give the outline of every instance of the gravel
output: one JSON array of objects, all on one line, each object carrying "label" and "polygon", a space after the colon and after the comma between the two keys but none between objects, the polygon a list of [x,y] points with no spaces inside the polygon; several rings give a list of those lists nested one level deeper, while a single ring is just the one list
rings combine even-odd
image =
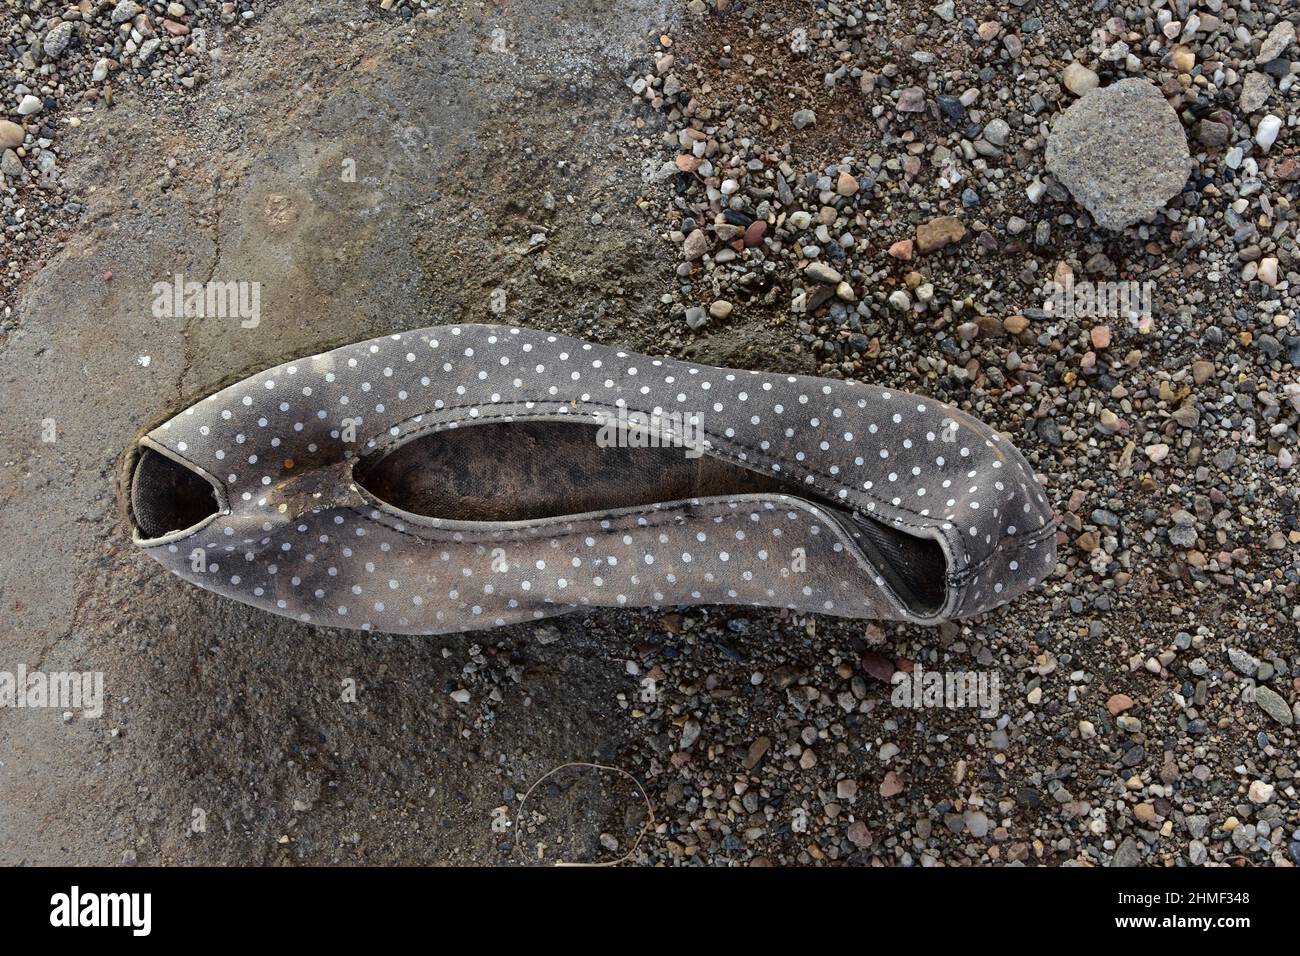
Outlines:
[{"label": "gravel", "polygon": [[[665,776],[697,803],[673,803],[666,829],[685,841],[669,857],[718,859],[722,834],[741,836],[721,858],[767,862],[1218,864],[1239,861],[1292,865],[1299,813],[1294,710],[1299,689],[1296,456],[1300,400],[1300,328],[1297,324],[1297,76],[1289,20],[1224,2],[1137,4],[1123,14],[998,4],[976,21],[951,4],[901,13],[882,3],[828,4],[709,2],[660,32],[645,69],[629,80],[663,147],[650,161],[678,169],[686,152],[705,160],[650,196],[668,242],[683,242],[685,222],[715,235],[709,252],[679,269],[664,306],[687,348],[706,354],[731,340],[775,336],[807,370],[933,393],[1005,428],[1043,477],[1062,520],[1059,567],[1044,591],[988,619],[929,632],[903,627],[848,628],[847,646],[808,621],[807,653],[744,638],[760,620],[750,613],[684,613],[694,643],[687,663],[653,651],[637,659],[668,674],[662,717],[650,713],[646,732],[689,715],[702,721],[702,738]],[[890,706],[888,676],[920,659],[939,667],[991,667],[1004,677],[1000,713],[986,722],[951,710],[917,719]],[[1053,288],[1149,282],[1150,306],[1131,312],[1049,308]],[[724,643],[781,695],[747,692],[713,641]],[[624,759],[649,771],[674,755],[630,742]],[[711,782],[734,768],[746,798],[735,806]],[[738,244],[730,230],[740,221],[768,224],[759,242]],[[726,320],[690,321],[721,296],[734,308]],[[817,115],[812,128],[773,104],[790,102]],[[857,801],[845,808],[838,781],[855,779]],[[729,691],[723,707],[705,691],[705,680]]]}]

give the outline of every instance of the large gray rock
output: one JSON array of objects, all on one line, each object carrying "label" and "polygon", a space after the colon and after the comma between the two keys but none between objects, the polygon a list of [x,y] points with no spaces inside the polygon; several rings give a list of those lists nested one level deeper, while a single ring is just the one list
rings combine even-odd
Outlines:
[{"label": "large gray rock", "polygon": [[1116,231],[1150,217],[1182,189],[1189,175],[1190,159],[1186,134],[1174,110],[1155,86],[1145,79],[1128,79],[1088,93],[1055,119],[1046,147],[1047,167],[1102,226]]},{"label": "large gray rock", "polygon": [[114,25],[119,25],[131,20],[143,11],[143,8],[132,0],[121,0],[115,7],[111,15],[111,23]]},{"label": "large gray rock", "polygon": [[1261,46],[1260,52],[1256,62],[1262,64],[1270,61],[1281,56],[1287,46],[1296,39],[1296,26],[1288,20],[1279,20]]},{"label": "large gray rock", "polygon": [[57,59],[66,51],[74,35],[74,24],[68,20],[58,24],[49,31],[44,38],[43,47],[45,54],[52,59]]},{"label": "large gray rock", "polygon": [[1290,726],[1294,719],[1291,709],[1284,698],[1269,687],[1262,685],[1256,688],[1256,704],[1276,721],[1284,726]]},{"label": "large gray rock", "polygon": [[1271,95],[1273,90],[1273,81],[1268,75],[1261,72],[1253,72],[1248,74],[1243,82],[1242,92],[1239,99],[1239,105],[1244,113],[1252,113],[1261,108]]}]

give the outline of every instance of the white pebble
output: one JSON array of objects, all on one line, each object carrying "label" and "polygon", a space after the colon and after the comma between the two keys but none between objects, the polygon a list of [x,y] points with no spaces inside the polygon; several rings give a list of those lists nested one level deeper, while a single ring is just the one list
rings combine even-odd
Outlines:
[{"label": "white pebble", "polygon": [[1264,152],[1267,152],[1277,139],[1282,125],[1282,119],[1270,114],[1262,118],[1258,126],[1254,137],[1256,142]]}]

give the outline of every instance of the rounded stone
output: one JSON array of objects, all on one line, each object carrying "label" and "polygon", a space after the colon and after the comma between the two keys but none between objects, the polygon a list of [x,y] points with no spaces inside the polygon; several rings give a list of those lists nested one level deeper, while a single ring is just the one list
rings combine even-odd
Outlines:
[{"label": "rounded stone", "polygon": [[1099,84],[1099,78],[1096,72],[1076,62],[1072,62],[1064,70],[1062,80],[1065,87],[1073,94],[1080,97],[1096,88]]},{"label": "rounded stone", "polygon": [[1087,94],[1058,116],[1052,126],[1046,149],[1047,167],[1102,227],[1117,231],[1153,215],[1183,188],[1189,176],[1190,160],[1186,134],[1175,112],[1155,86],[1143,79],[1127,79]]},{"label": "rounded stone", "polygon": [[800,109],[793,114],[792,121],[795,128],[801,130],[816,123],[816,115],[814,111],[810,109]]},{"label": "rounded stone", "polygon": [[0,120],[0,151],[16,149],[23,144],[25,136],[24,129],[19,125],[7,120]]}]

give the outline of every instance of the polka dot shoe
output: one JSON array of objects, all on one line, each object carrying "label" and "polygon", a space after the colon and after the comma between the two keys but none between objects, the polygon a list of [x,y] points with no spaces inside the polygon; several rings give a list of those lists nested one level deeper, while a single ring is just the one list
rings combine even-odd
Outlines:
[{"label": "polka dot shoe", "polygon": [[131,471],[130,501],[136,543],[168,569],[202,587],[262,609],[314,624],[401,633],[439,634],[534,620],[580,608],[715,604],[757,605],[851,617],[935,623],[987,611],[1036,586],[1055,566],[1054,520],[1041,488],[1020,453],[986,426],[937,401],[860,384],[711,367],[641,355],[531,329],[470,325],[423,329],[362,342],[266,370],[203,400],[143,437]]}]

